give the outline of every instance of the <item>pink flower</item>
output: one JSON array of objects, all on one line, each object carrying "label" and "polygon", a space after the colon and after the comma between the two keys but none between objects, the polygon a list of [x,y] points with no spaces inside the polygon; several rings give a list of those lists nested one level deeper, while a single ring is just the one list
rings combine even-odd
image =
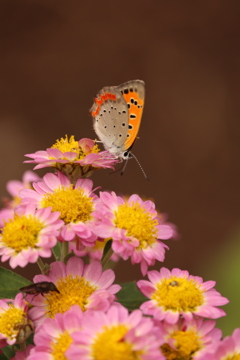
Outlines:
[{"label": "pink flower", "polygon": [[221,339],[222,333],[219,329],[215,328],[215,321],[205,321],[201,318],[200,318],[187,321],[183,319],[179,320],[179,322],[175,324],[169,324],[165,322],[155,321],[159,328],[159,337],[163,339],[160,349],[161,349],[162,355],[166,356],[166,359],[181,359],[204,360],[211,360]]},{"label": "pink flower", "polygon": [[[8,181],[6,186],[8,191],[10,195],[14,198],[19,196],[19,192],[23,189],[26,189],[31,188],[31,183],[35,181],[39,181],[40,179],[38,175],[31,171],[25,171],[23,175],[22,181],[16,180],[12,180]],[[14,208],[16,206],[11,206],[11,208]]]},{"label": "pink flower", "polygon": [[66,137],[56,141],[56,143],[51,148],[47,148],[46,151],[39,151],[29,154],[24,155],[31,158],[34,160],[28,160],[24,163],[34,163],[39,164],[33,169],[37,169],[47,167],[54,167],[64,172],[66,170],[66,166],[71,166],[71,172],[78,167],[82,167],[78,171],[82,177],[91,171],[100,168],[112,168],[119,161],[107,151],[100,152],[97,146],[94,141],[90,139],[84,138],[76,142],[73,135],[68,139],[67,135]]},{"label": "pink flower", "polygon": [[148,277],[150,281],[142,280],[138,281],[137,285],[143,294],[150,299],[150,300],[143,303],[140,307],[144,314],[151,315],[156,319],[163,320],[171,324],[176,324],[180,316],[181,316],[188,321],[192,320],[194,316],[207,317],[205,318],[216,319],[225,315],[225,312],[217,307],[228,303],[229,301],[214,289],[215,283],[214,281],[203,282],[203,279],[200,277],[189,275],[188,271],[182,271],[176,268],[171,271],[163,267],[159,272],[155,270],[148,272]]},{"label": "pink flower", "polygon": [[240,328],[236,328],[238,329],[235,329],[232,335],[227,337],[222,340],[215,354],[214,360],[219,360],[236,359],[236,360],[240,358]]},{"label": "pink flower", "polygon": [[138,195],[133,195],[126,201],[114,193],[100,192],[100,201],[97,203],[95,216],[100,220],[96,228],[96,232],[100,238],[113,238],[112,248],[114,252],[125,260],[131,257],[132,264],[141,263],[141,271],[145,276],[148,266],[154,265],[156,260],[163,261],[165,256],[165,249],[169,248],[158,239],[166,240],[174,236],[175,232],[174,227],[170,224],[164,223],[162,218],[158,216],[154,203],[151,201],[142,201]]},{"label": "pink flower", "polygon": [[97,146],[96,145],[94,141],[90,139],[84,138],[79,141],[79,145],[83,150],[85,154],[87,154],[83,159],[78,162],[81,166],[91,165],[92,167],[99,168],[109,168],[114,169],[113,165],[116,165],[119,161],[112,154],[107,151],[102,151],[98,153],[96,153],[92,152],[92,149]]},{"label": "pink flower", "polygon": [[9,299],[4,299],[0,300],[0,347],[3,347],[5,342],[5,345],[12,345],[16,343],[21,343],[26,340],[33,330],[33,325],[32,321],[28,317],[27,311],[28,307],[26,302],[23,298],[23,295],[20,293],[16,295],[15,300]]},{"label": "pink flower", "polygon": [[12,199],[6,198],[4,200],[5,209],[4,207],[1,211],[0,209],[0,227],[4,227],[4,220],[6,221],[12,217],[14,213],[13,209],[20,203],[21,199],[19,196],[19,192],[23,189],[26,188],[31,188],[31,182],[40,180],[39,176],[34,173],[35,172],[30,171],[26,171],[23,175],[22,181],[16,180],[12,180],[7,182],[7,190],[12,197]]},{"label": "pink flower", "polygon": [[33,278],[35,283],[43,281],[53,282],[56,286],[60,293],[55,292],[51,292],[43,296],[39,295],[35,297],[28,295],[27,298],[34,307],[29,312],[31,318],[35,323],[36,325],[42,322],[45,317],[49,317],[54,318],[57,313],[64,313],[73,305],[79,305],[83,312],[90,309],[106,311],[115,299],[115,295],[121,288],[118,284],[113,284],[115,277],[113,270],[110,269],[103,271],[100,262],[94,261],[88,265],[84,265],[83,260],[76,257],[71,257],[68,261],[66,265],[60,261],[52,263],[50,267],[49,275],[38,275]]},{"label": "pink flower", "polygon": [[21,191],[20,195],[22,198],[22,204],[34,203],[37,208],[51,207],[53,211],[60,211],[60,218],[65,222],[61,230],[61,236],[63,240],[68,241],[74,240],[76,235],[80,238],[83,245],[88,246],[93,246],[97,236],[94,231],[95,225],[95,220],[94,216],[95,204],[97,197],[93,192],[92,188],[93,184],[92,180],[88,179],[78,179],[74,187],[68,178],[59,171],[57,175],[49,173],[44,176],[42,182],[33,183],[34,190],[28,189]]},{"label": "pink flower", "polygon": [[28,360],[43,360],[66,359],[65,354],[72,342],[72,336],[73,332],[79,331],[81,328],[82,318],[83,314],[78,305],[73,305],[68,311],[63,314],[57,313],[54,319],[45,319],[41,326],[40,326],[35,334],[34,339],[35,346],[32,350]]},{"label": "pink flower", "polygon": [[13,269],[17,266],[25,267],[29,263],[36,263],[39,257],[49,257],[52,255],[51,250],[57,243],[57,237],[59,234],[59,230],[63,223],[59,218],[60,212],[51,212],[50,208],[36,210],[34,204],[30,204],[25,207],[21,207],[16,211],[14,216],[6,222],[0,235],[0,253],[3,262],[10,259],[10,265]]},{"label": "pink flower", "polygon": [[70,347],[66,352],[66,357],[71,360],[108,359],[131,359],[154,360],[163,360],[164,358],[160,353],[159,349],[160,341],[157,336],[153,322],[150,318],[144,318],[140,310],[134,310],[130,315],[124,307],[120,306],[112,306],[106,313],[102,311],[89,311],[84,314],[82,321],[82,329],[72,334],[73,342]]}]

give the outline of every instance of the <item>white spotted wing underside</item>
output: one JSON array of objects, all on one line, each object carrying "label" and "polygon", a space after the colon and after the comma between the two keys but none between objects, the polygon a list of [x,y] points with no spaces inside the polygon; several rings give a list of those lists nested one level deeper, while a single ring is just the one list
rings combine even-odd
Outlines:
[{"label": "white spotted wing underside", "polygon": [[97,114],[93,118],[93,126],[96,133],[99,138],[103,144],[106,150],[118,157],[123,153],[124,145],[128,132],[128,108],[127,104],[122,95],[121,91],[116,88],[118,87],[105,87],[97,94],[97,98],[98,98],[107,93],[112,94],[116,96],[116,100],[108,99],[99,105],[95,102],[90,110],[93,112],[97,110]]}]

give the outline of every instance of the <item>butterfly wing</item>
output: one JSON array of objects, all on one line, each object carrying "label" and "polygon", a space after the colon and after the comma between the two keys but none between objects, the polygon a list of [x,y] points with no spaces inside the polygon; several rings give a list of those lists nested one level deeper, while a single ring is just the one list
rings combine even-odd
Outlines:
[{"label": "butterfly wing", "polygon": [[140,80],[133,80],[118,86],[117,90],[121,91],[123,97],[127,104],[128,108],[128,131],[127,136],[124,143],[124,151],[125,151],[131,148],[137,136],[140,126],[143,109],[144,105],[145,93],[145,83]]},{"label": "butterfly wing", "polygon": [[124,98],[121,92],[115,87],[104,87],[98,94],[90,111],[93,117],[93,126],[96,133],[99,138],[102,142],[106,150],[107,150],[117,157],[120,157],[124,150],[124,145],[127,137],[128,131],[128,107]]}]

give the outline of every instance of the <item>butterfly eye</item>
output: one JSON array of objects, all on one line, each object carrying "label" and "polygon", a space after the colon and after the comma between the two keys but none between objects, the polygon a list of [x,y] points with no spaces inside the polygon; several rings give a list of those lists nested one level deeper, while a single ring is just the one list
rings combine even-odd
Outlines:
[{"label": "butterfly eye", "polygon": [[125,151],[122,156],[123,160],[127,160],[129,157],[129,151]]}]

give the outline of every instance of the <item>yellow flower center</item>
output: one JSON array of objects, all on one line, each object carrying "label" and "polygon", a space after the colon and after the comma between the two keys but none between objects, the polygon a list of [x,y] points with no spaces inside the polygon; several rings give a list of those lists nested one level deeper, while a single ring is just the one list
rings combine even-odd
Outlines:
[{"label": "yellow flower center", "polygon": [[0,314],[0,333],[4,334],[7,338],[12,340],[13,339],[18,335],[19,331],[19,324],[25,323],[24,322],[25,314],[23,310],[16,308],[11,304],[10,303],[8,310]]},{"label": "yellow flower center", "polygon": [[166,358],[168,360],[191,360],[193,355],[202,348],[202,344],[201,340],[198,335],[194,330],[183,332],[185,331],[175,331],[170,337],[175,340],[174,343],[175,349],[171,348],[169,344],[165,343],[160,348],[162,353]]},{"label": "yellow flower center", "polygon": [[71,306],[75,305],[79,305],[84,312],[88,303],[88,299],[90,296],[97,288],[96,286],[92,286],[89,282],[84,279],[84,277],[68,275],[67,277],[59,279],[56,285],[60,293],[55,292],[50,292],[44,295],[46,299],[46,315],[49,317],[54,318],[57,313],[64,313],[69,310]]},{"label": "yellow flower center", "polygon": [[195,280],[191,279],[190,280],[183,278],[171,276],[170,278],[166,279],[162,279],[157,285],[157,290],[152,294],[151,298],[155,300],[159,306],[163,306],[165,310],[171,310],[177,312],[188,312],[186,311],[194,312],[198,307],[202,305],[204,301],[203,292],[198,284]]},{"label": "yellow flower center", "polygon": [[240,360],[240,353],[238,352],[234,354],[229,356],[223,357],[222,356],[221,360]]},{"label": "yellow flower center", "polygon": [[78,141],[75,140],[74,136],[70,136],[70,138],[69,139],[67,135],[65,135],[65,138],[61,138],[60,140],[57,139],[55,144],[52,145],[51,148],[55,148],[61,151],[62,153],[67,152],[75,152],[77,155],[79,152],[79,146]]},{"label": "yellow flower center", "polygon": [[127,203],[120,205],[115,213],[115,220],[114,222],[117,227],[127,230],[127,236],[131,236],[139,240],[139,245],[138,249],[142,248],[144,249],[152,244],[156,241],[158,231],[156,227],[158,224],[158,220],[154,219],[154,215],[149,212],[137,202],[132,202],[131,204]]},{"label": "yellow flower center", "polygon": [[92,346],[91,359],[98,360],[114,359],[115,360],[138,360],[142,359],[143,351],[134,351],[131,343],[126,341],[124,337],[129,329],[124,325],[119,325],[110,327],[105,326],[103,332],[98,333]]},{"label": "yellow flower center", "polygon": [[7,222],[5,224],[2,230],[1,242],[6,246],[14,249],[17,254],[24,249],[30,248],[28,247],[34,248],[36,245],[40,231],[44,228],[44,224],[40,220],[35,217],[31,215],[22,215],[24,216],[15,215],[13,219],[11,219]]},{"label": "yellow flower center", "polygon": [[240,360],[240,353],[239,352],[235,354],[230,356],[224,357],[220,360]]},{"label": "yellow flower center", "polygon": [[97,145],[94,145],[92,149],[87,153],[85,153],[81,147],[79,145],[78,141],[75,140],[74,136],[70,136],[70,138],[69,139],[67,135],[65,135],[65,138],[61,138],[60,140],[56,140],[56,143],[51,146],[51,148],[55,148],[61,151],[62,153],[67,152],[71,152],[76,153],[76,157],[74,161],[83,159],[84,157],[90,153],[97,153],[100,151]]},{"label": "yellow flower center", "polygon": [[84,190],[80,188],[73,189],[72,184],[67,187],[63,186],[55,189],[53,193],[46,193],[41,201],[41,207],[45,208],[48,207],[52,207],[52,211],[60,211],[60,217],[65,223],[69,223],[74,222],[74,223],[81,222],[85,222],[91,219],[91,214],[93,210],[93,200],[88,196],[84,194]]},{"label": "yellow flower center", "polygon": [[60,335],[51,345],[52,350],[51,354],[54,360],[67,360],[68,358],[64,355],[66,351],[70,346],[72,342],[72,338],[71,337],[67,331],[63,332],[65,333],[60,334]]}]

